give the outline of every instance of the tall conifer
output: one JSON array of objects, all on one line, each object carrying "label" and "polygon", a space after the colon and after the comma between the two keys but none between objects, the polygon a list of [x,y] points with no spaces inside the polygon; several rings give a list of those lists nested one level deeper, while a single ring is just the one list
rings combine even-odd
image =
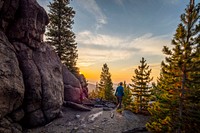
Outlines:
[{"label": "tall conifer", "polygon": [[114,97],[113,90],[114,92],[113,88],[113,84],[111,79],[111,75],[109,71],[109,69],[106,63],[104,65],[103,63],[102,71],[100,77],[100,83],[98,85],[98,90],[99,88],[98,94],[99,92],[99,97],[104,99],[107,100],[114,100]]},{"label": "tall conifer", "polygon": [[150,83],[150,82],[154,79],[150,77],[151,72],[151,68],[150,70],[149,67],[146,62],[146,59],[145,61],[143,57],[141,61],[140,60],[141,65],[137,67],[139,68],[137,69],[135,69],[135,76],[132,76],[134,77],[130,80],[132,80],[132,84],[130,84],[133,88],[133,94],[135,97],[135,102],[136,112],[141,112],[143,110],[147,110],[148,100],[150,99],[148,99],[151,94],[149,85]]},{"label": "tall conifer", "polygon": [[131,110],[132,112],[133,108],[133,103],[132,92],[130,87],[129,84],[127,84],[124,80],[123,86],[124,90],[124,94],[122,102],[124,107],[124,109]]},{"label": "tall conifer", "polygon": [[162,68],[160,77],[157,84],[156,89],[158,89],[159,95],[157,95],[157,101],[152,108],[148,109],[152,115],[150,120],[147,125],[147,128],[153,132],[199,132],[200,116],[200,112],[198,109],[200,106],[199,94],[200,90],[200,55],[199,51],[200,35],[199,33],[200,29],[199,19],[200,17],[199,12],[200,6],[199,2],[195,7],[194,0],[191,0],[190,3],[186,9],[184,14],[181,15],[181,22],[176,30],[176,32],[172,41],[173,49],[170,49],[164,45],[163,52],[166,56],[165,61],[162,62],[161,67]]},{"label": "tall conifer", "polygon": [[72,7],[69,6],[69,4],[70,0],[54,0],[48,5],[49,9],[49,13],[48,14],[50,22],[48,26],[47,27],[47,31],[46,36],[47,34],[47,40],[55,49],[55,50],[63,63],[67,66],[70,71],[76,73],[78,72],[78,68],[76,66],[76,62],[78,57],[77,50],[77,44],[75,41],[75,35],[72,30],[72,26],[74,23],[73,19],[75,14],[75,12]]}]

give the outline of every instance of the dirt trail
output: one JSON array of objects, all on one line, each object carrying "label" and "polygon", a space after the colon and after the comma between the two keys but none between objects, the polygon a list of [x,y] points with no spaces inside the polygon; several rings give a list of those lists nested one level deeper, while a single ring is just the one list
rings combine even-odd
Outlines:
[{"label": "dirt trail", "polygon": [[145,127],[145,124],[148,119],[148,116],[138,115],[133,114],[129,111],[123,111],[122,114],[118,113],[115,109],[109,111],[105,111],[104,112],[102,108],[94,108],[90,111],[85,112],[76,110],[69,108],[63,107],[63,115],[62,117],[55,120],[43,127],[41,127],[33,129],[29,129],[23,132],[26,133],[120,133],[134,128],[141,127]]}]

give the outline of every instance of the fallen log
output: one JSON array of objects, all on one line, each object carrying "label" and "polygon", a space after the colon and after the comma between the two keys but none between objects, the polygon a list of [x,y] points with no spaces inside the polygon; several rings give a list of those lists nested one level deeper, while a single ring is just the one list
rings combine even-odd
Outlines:
[{"label": "fallen log", "polygon": [[91,108],[85,106],[81,104],[76,103],[69,101],[64,101],[63,106],[66,107],[70,107],[78,110],[85,111],[91,111]]}]

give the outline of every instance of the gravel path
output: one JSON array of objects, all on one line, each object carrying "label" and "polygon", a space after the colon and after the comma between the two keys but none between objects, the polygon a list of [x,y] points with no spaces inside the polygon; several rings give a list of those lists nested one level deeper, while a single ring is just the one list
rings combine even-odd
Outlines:
[{"label": "gravel path", "polygon": [[63,107],[62,112],[63,110],[63,115],[62,117],[55,120],[43,127],[25,130],[24,133],[119,133],[135,128],[141,127],[145,127],[146,121],[147,121],[149,117],[147,116],[140,115],[136,115],[129,111],[124,111],[120,114],[115,110],[105,111],[104,112],[102,108],[93,108],[92,111],[85,112],[76,110],[69,108]]}]

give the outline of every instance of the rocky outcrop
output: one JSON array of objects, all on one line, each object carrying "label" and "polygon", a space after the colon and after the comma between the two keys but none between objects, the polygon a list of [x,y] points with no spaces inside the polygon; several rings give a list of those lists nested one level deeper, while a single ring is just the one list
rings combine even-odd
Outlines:
[{"label": "rocky outcrop", "polygon": [[[0,132],[12,132],[12,130],[15,130],[15,126],[18,121],[24,116],[24,113],[22,109],[22,104],[24,96],[24,85],[23,81],[22,74],[19,68],[17,57],[16,57],[14,48],[10,43],[5,35],[1,30],[0,32]],[[12,119],[8,116],[10,116],[15,119]],[[17,111],[20,110],[22,111]]]},{"label": "rocky outcrop", "polygon": [[59,58],[51,46],[44,42],[43,41],[43,35],[45,31],[45,27],[48,23],[48,16],[44,9],[38,4],[36,0],[0,0],[0,79],[0,132],[4,133],[17,132],[21,132],[23,128],[17,123],[21,123],[29,127],[33,127],[43,125],[49,122],[58,116],[59,116],[64,99],[70,101],[81,104],[83,97],[87,97],[87,90],[81,78],[77,78],[63,66]]},{"label": "rocky outcrop", "polygon": [[22,104],[24,92],[24,87],[22,78],[22,74],[19,68],[17,57],[16,57],[14,48],[13,47],[9,42],[4,34],[5,33],[0,32],[0,79],[1,77],[0,84],[0,118],[4,117],[6,114],[11,112],[11,111],[16,109]]},{"label": "rocky outcrop", "polygon": [[45,124],[55,118],[59,114],[61,105],[62,105],[63,101],[63,86],[62,69],[60,61],[58,57],[51,47],[45,43],[41,43],[40,47],[33,50],[28,47],[22,43],[13,42],[14,45],[17,51],[17,55],[20,63],[20,67],[23,73],[23,75],[25,86],[24,104],[25,116],[23,121],[30,126],[36,126]]},{"label": "rocky outcrop", "polygon": [[[0,127],[11,125],[13,123],[21,121],[30,127],[42,125],[47,123],[58,116],[62,104],[64,99],[64,90],[62,72],[62,66],[60,60],[52,48],[47,44],[43,42],[43,35],[45,31],[45,27],[48,23],[48,17],[44,9],[38,4],[36,0],[4,0],[0,2],[0,39],[1,50],[0,48],[0,74],[2,80],[0,80]],[[6,130],[0,128],[0,132],[7,132]],[[12,125],[8,131],[14,130]]]},{"label": "rocky outcrop", "polygon": [[43,35],[45,31],[45,27],[48,23],[49,22],[47,14],[43,8],[38,4],[36,0],[20,0],[19,2],[19,6],[17,12],[16,12],[14,21],[11,23],[9,25],[7,29],[7,35],[12,44],[14,42],[19,42],[24,44],[29,47],[33,50],[36,48],[38,48],[43,44],[39,43],[43,41]]},{"label": "rocky outcrop", "polygon": [[48,24],[48,17],[46,13],[42,7],[34,0],[20,0],[18,10],[15,16],[14,22],[8,27],[7,31],[7,35],[9,39],[13,45],[15,47],[20,66],[22,72],[25,85],[25,90],[24,101],[23,105],[25,113],[25,117],[23,119],[24,123],[28,126],[36,126],[45,124],[55,118],[59,114],[61,106],[63,102],[63,85],[62,70],[61,63],[58,57],[52,48],[47,44],[43,42],[43,35],[45,31],[45,25]]},{"label": "rocky outcrop", "polygon": [[84,76],[85,75],[79,74],[77,74],[75,75],[70,72],[64,64],[62,70],[63,71],[63,75],[64,89],[64,99],[65,101],[69,101],[77,103],[83,103],[84,100],[87,100],[88,96],[88,93],[87,82]]}]

